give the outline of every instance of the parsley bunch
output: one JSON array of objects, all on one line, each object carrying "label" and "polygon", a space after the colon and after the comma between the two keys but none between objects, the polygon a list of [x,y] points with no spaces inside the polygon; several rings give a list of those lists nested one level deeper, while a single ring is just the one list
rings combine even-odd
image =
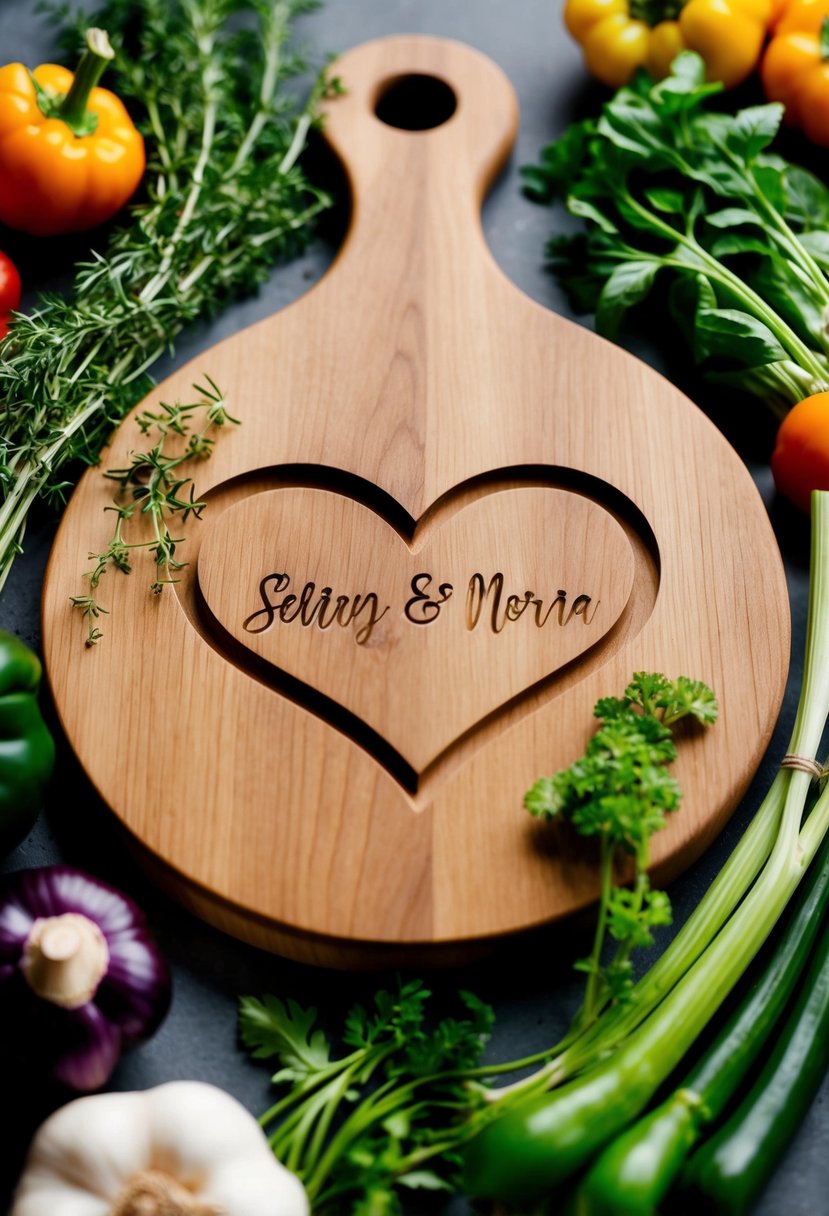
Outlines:
[{"label": "parsley bunch", "polygon": [[[298,254],[310,238],[314,219],[331,201],[309,182],[297,164],[328,83],[321,76],[304,105],[287,89],[288,82],[308,66],[289,46],[293,18],[315,6],[313,0],[106,0],[90,20],[109,33],[119,56],[106,82],[132,105],[148,147],[145,198],[131,208],[128,222],[109,237],[104,248],[78,267],[73,289],[67,296],[45,295],[32,315],[16,317],[0,354],[0,588],[21,545],[28,512],[39,497],[59,505],[68,490],[74,463],[94,464],[113,425],[150,390],[148,371],[187,324],[207,316],[264,281],[276,261]],[[77,47],[81,22],[70,21],[66,45]]]},{"label": "parsley bunch", "polygon": [[825,325],[829,301],[829,189],[812,174],[768,150],[781,124],[783,108],[778,104],[756,105],[730,115],[710,109],[708,103],[721,86],[707,82],[701,57],[686,51],[675,60],[672,75],[656,84],[644,72],[628,87],[620,89],[605,105],[600,116],[572,125],[558,141],[543,150],[541,164],[524,169],[528,193],[541,202],[563,199],[569,212],[582,220],[587,231],[554,237],[547,245],[553,268],[578,312],[595,312],[597,331],[614,339],[627,312],[649,295],[658,277],[670,282],[669,311],[707,377],[758,395],[780,414],[805,397],[829,387],[829,336]]},{"label": "parsley bunch", "polygon": [[[652,929],[671,923],[671,904],[666,892],[652,889],[648,875],[651,836],[665,826],[667,815],[679,808],[680,788],[667,768],[677,755],[670,728],[688,715],[706,726],[717,719],[717,701],[706,684],[683,677],[671,682],[660,674],[635,673],[622,698],[608,697],[598,700],[593,714],[603,722],[588,744],[584,756],[551,777],[540,778],[525,795],[525,808],[540,819],[565,818],[581,836],[599,838],[600,901],[592,953],[575,965],[588,976],[584,1002],[571,1033],[577,1033],[593,1021],[604,1004],[628,1000],[633,986],[632,950],[653,944]],[[614,886],[614,876],[621,854],[634,858],[633,887]],[[601,963],[607,935],[618,944],[614,956],[605,966]]]},{"label": "parsley bunch", "polygon": [[430,992],[417,980],[401,984],[396,992],[378,991],[369,1010],[356,1004],[347,1015],[341,1042],[351,1051],[332,1059],[330,1043],[316,1023],[317,1012],[269,995],[261,1001],[245,996],[240,1003],[240,1033],[255,1058],[279,1060],[273,1083],[292,1087],[261,1119],[277,1157],[304,1182],[315,1216],[338,1216],[347,1211],[356,1216],[385,1216],[400,1211],[396,1188],[438,1190],[455,1189],[460,1120],[472,1111],[476,1098],[463,1076],[474,1070],[493,1023],[492,1010],[470,993],[459,994],[467,1016],[443,1019],[430,1027],[425,1009]]}]

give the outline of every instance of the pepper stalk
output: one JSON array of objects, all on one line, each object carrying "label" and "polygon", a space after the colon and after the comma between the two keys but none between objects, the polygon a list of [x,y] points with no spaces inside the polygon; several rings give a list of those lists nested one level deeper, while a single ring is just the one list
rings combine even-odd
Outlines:
[{"label": "pepper stalk", "polygon": [[87,107],[92,89],[96,87],[108,65],[115,57],[106,31],[94,27],[87,30],[85,37],[86,49],[74,74],[73,82],[67,94],[63,97],[54,98],[36,84],[39,108],[49,117],[60,118],[79,138],[95,132],[98,124],[98,116],[88,111]]}]

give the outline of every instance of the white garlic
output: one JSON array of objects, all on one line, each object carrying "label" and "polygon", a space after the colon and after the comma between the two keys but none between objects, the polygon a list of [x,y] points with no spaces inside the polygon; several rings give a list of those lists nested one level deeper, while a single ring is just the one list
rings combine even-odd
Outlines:
[{"label": "white garlic", "polygon": [[9,1216],[308,1216],[307,1197],[299,1180],[275,1159],[256,1120],[236,1099],[210,1084],[179,1080],[142,1092],[99,1094],[72,1101],[44,1122],[33,1141]]}]

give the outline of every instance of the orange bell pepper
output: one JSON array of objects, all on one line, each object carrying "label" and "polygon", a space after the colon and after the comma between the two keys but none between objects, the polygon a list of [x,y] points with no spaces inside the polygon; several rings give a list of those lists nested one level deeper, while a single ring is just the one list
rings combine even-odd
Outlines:
[{"label": "orange bell pepper", "polygon": [[[664,0],[663,5],[645,4],[643,0],[565,0],[564,19],[567,29],[582,48],[588,71],[606,85],[616,88],[628,83],[636,70],[642,66],[658,79],[666,76],[676,55],[685,50],[695,50],[705,60],[707,79],[722,82],[726,88],[734,87],[746,79],[758,63],[767,31],[780,0],[687,0],[681,4],[674,0]],[[654,20],[654,9],[667,14],[664,20]]]},{"label": "orange bell pepper", "polygon": [[51,235],[89,230],[116,214],[136,190],[145,170],[144,144],[120,100],[112,92],[95,86],[113,52],[105,32],[91,29],[87,34],[87,49],[75,74],[62,67],[45,63],[31,73],[19,62],[0,67],[0,220],[10,227],[35,235]]},{"label": "orange bell pepper", "polygon": [[785,7],[774,29],[774,35],[763,59],[761,75],[768,100],[782,102],[785,108],[785,119],[787,123],[803,130],[810,140],[820,146],[829,147],[829,0],[796,0]]}]

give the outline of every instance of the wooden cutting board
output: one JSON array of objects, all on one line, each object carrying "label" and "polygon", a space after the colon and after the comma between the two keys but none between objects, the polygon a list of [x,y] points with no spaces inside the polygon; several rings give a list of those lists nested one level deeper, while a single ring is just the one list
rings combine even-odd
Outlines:
[{"label": "wooden cutting board", "polygon": [[[143,405],[192,398],[192,384],[213,377],[240,422],[192,474],[207,505],[202,522],[188,521],[182,582],[159,597],[148,595],[148,575],[107,573],[97,596],[109,610],[104,641],[87,651],[69,596],[80,593],[88,552],[107,544],[112,486],[97,469],[86,473],[66,512],[48,569],[42,604],[47,672],[65,731],[87,772],[160,882],[196,913],[240,938],[305,961],[346,966],[454,960],[508,934],[562,917],[596,898],[593,853],[523,812],[521,795],[535,779],[573,761],[591,733],[594,700],[621,692],[636,669],[705,679],[721,699],[721,722],[684,740],[676,767],[684,806],[653,844],[657,879],[670,878],[712,840],[739,799],[768,741],[784,688],[789,646],[788,601],[778,550],[754,483],[735,453],[697,407],[645,364],[525,298],[503,275],[489,255],[478,218],[483,195],[510,151],[519,118],[512,86],[493,62],[462,44],[412,35],[371,42],[345,55],[337,66],[348,93],[328,103],[327,136],[344,163],[352,192],[351,227],[334,269],[299,302],[200,355],[166,381]],[[104,467],[121,467],[143,440],[129,417],[104,455]]]}]

